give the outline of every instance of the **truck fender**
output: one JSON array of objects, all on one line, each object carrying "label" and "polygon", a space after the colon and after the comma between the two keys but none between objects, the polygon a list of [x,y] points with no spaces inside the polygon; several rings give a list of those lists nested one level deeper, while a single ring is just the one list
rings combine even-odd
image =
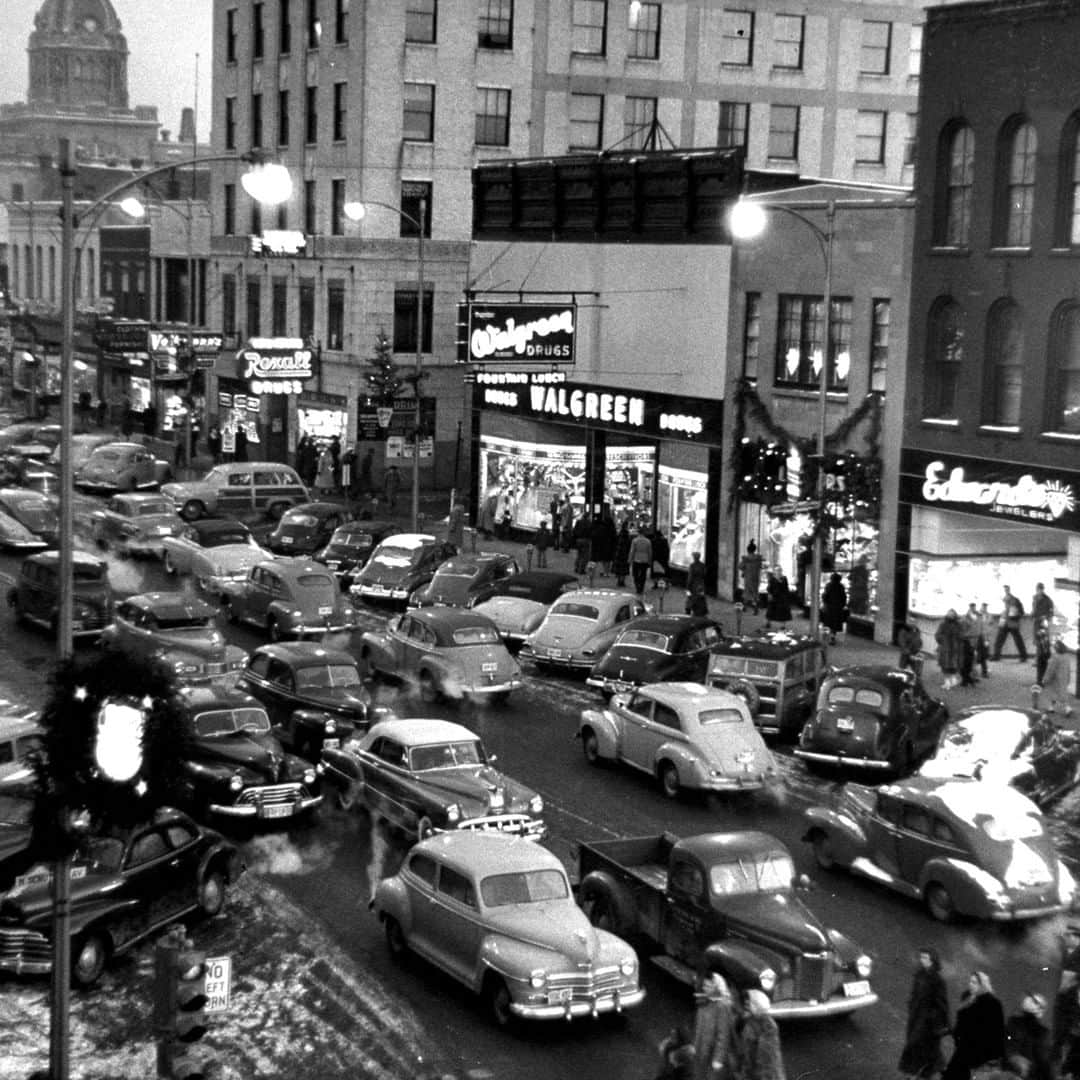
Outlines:
[{"label": "truck fender", "polygon": [[836,861],[844,865],[848,864],[865,849],[867,841],[862,828],[852,817],[825,807],[811,807],[803,814],[807,827],[802,839],[806,842],[813,843],[818,836],[824,835],[829,837],[832,849],[831,854]]},{"label": "truck fender", "polygon": [[706,970],[719,972],[738,990],[762,989],[760,978],[763,971],[770,968],[778,977],[780,973],[777,959],[765,952],[759,952],[744,942],[733,940],[722,940],[711,944],[705,948],[704,959]]},{"label": "truck fender", "polygon": [[636,908],[632,898],[621,884],[609,873],[600,870],[589,872],[579,886],[579,904],[593,925],[623,938],[633,931],[636,924]]},{"label": "truck fender", "polygon": [[998,891],[1000,884],[996,878],[969,861],[946,857],[940,857],[927,861],[919,875],[919,893],[924,896],[928,884],[936,883],[944,887],[958,913],[978,917],[988,917],[992,909],[987,900],[987,894]]},{"label": "truck fender", "polygon": [[616,716],[608,709],[588,709],[583,711],[579,725],[579,738],[583,735],[587,728],[592,730],[596,736],[600,757],[611,758],[616,758],[619,744],[619,730]]}]

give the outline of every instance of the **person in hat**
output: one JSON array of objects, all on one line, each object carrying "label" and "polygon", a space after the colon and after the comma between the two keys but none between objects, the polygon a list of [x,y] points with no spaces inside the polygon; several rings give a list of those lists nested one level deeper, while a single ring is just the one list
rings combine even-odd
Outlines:
[{"label": "person in hat", "polygon": [[762,990],[752,989],[746,992],[746,1012],[739,1034],[738,1070],[735,1075],[753,1080],[785,1080],[778,1026],[771,1015],[769,998]]},{"label": "person in hat", "polygon": [[1025,1080],[1055,1080],[1051,1052],[1051,1032],[1044,1020],[1047,1006],[1046,999],[1041,993],[1028,992],[1022,1000],[1020,1010],[1006,1021],[1006,1063],[1010,1069]]},{"label": "person in hat", "polygon": [[1072,683],[1072,674],[1067,647],[1059,638],[1053,644],[1043,677],[1035,685],[1039,691],[1034,695],[1036,706],[1053,712],[1061,711],[1066,717],[1072,714],[1070,695],[1070,687]]},{"label": "person in hat", "polygon": [[705,976],[699,992],[695,995],[696,1007],[693,1040],[694,1052],[693,1080],[718,1080],[730,1076],[735,1062],[737,1010],[726,980],[719,972],[712,971]]}]

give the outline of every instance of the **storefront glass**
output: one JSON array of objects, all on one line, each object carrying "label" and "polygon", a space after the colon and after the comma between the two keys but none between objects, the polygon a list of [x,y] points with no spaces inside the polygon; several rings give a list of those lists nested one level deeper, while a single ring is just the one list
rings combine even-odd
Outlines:
[{"label": "storefront glass", "polygon": [[659,469],[657,527],[670,541],[670,565],[681,568],[689,567],[695,550],[704,554],[707,476],[703,473],[661,465]]},{"label": "storefront glass", "polygon": [[585,474],[585,447],[513,442],[488,436],[481,436],[480,466],[479,518],[482,527],[490,531],[509,514],[511,524],[518,528],[537,529],[541,520],[550,520],[550,504],[553,497],[568,498],[574,506],[580,508],[584,502]]},{"label": "storefront glass", "polygon": [[329,442],[336,434],[344,447],[347,439],[348,414],[346,410],[324,406],[308,405],[300,404],[297,410],[298,431],[301,435],[306,434],[320,442]]}]

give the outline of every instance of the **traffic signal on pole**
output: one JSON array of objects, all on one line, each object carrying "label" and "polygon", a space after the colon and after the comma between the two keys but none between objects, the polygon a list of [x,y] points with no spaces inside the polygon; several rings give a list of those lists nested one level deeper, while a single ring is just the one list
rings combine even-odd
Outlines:
[{"label": "traffic signal on pole", "polygon": [[204,1009],[207,1002],[206,985],[206,954],[191,947],[186,941],[167,939],[155,946],[155,1025],[158,1037],[157,1050],[158,1077],[170,1080],[206,1080],[206,1067],[200,1056],[193,1052],[193,1045],[203,1038],[207,1030],[207,1021]]}]

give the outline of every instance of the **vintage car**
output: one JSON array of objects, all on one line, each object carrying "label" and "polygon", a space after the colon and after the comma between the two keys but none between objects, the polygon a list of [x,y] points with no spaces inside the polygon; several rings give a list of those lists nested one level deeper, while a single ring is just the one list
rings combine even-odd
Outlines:
[{"label": "vintage car", "polygon": [[1034,745],[1027,737],[1034,727],[1043,721],[1043,714],[1036,709],[999,705],[980,705],[963,709],[942,728],[935,749],[918,768],[918,775],[932,777],[971,777],[998,784],[1011,784],[1032,774]]},{"label": "vintage car", "polygon": [[539,569],[515,574],[501,581],[490,598],[476,605],[476,609],[492,619],[512,652],[520,649],[526,637],[540,625],[551,604],[563,594],[577,589],[581,586],[577,575],[557,570]]},{"label": "vintage car", "polygon": [[10,889],[19,877],[32,867],[38,860],[34,843],[34,829],[35,785],[32,774],[26,765],[22,765],[17,775],[10,775],[0,780],[0,896]]},{"label": "vintage car", "polygon": [[520,568],[515,557],[506,553],[480,553],[472,555],[458,555],[441,564],[428,583],[414,591],[408,599],[408,605],[417,607],[446,606],[469,608],[488,599],[500,582],[519,572]]},{"label": "vintage car", "polygon": [[240,647],[227,643],[216,625],[217,609],[199,598],[180,593],[149,592],[129,596],[115,602],[113,622],[102,631],[101,642],[141,657],[157,656],[173,671],[179,683],[191,685],[202,683],[236,681],[247,660],[247,653]]},{"label": "vintage car", "polygon": [[143,556],[162,557],[166,538],[178,535],[184,529],[184,523],[175,512],[169,500],[158,494],[134,493],[111,495],[104,507],[92,512],[89,519],[89,527],[92,539],[99,547],[112,550],[119,557]]},{"label": "vintage car", "polygon": [[[129,829],[113,828],[87,837],[73,861],[70,886],[71,976],[76,986],[89,987],[99,979],[109,961],[194,911],[213,917],[225,907],[227,886],[236,881],[243,869],[238,849],[215,831],[202,827],[178,809],[162,808],[146,823]],[[50,867],[28,871],[0,903],[0,970],[16,974],[45,974],[52,970],[54,913]]]},{"label": "vintage car", "polygon": [[55,422],[27,421],[20,421],[6,425],[0,433],[0,452],[5,452],[13,447],[21,445],[36,445],[48,447],[49,452],[59,444],[61,437],[61,426]]},{"label": "vintage car", "polygon": [[374,713],[370,695],[363,683],[357,661],[346,652],[311,642],[284,642],[257,648],[251,655],[240,679],[240,687],[260,701],[269,713],[276,734],[290,749],[317,762],[321,751],[338,747],[355,732],[366,730]]},{"label": "vintage car", "polygon": [[[32,623],[55,634],[59,627],[59,552],[54,549],[33,554],[23,559],[15,585],[8,592],[8,603],[13,608],[16,621]],[[108,578],[107,564],[103,560],[75,550],[72,554],[73,570],[72,631],[74,638],[97,637],[112,618],[112,594]]]},{"label": "vintage car", "polygon": [[364,631],[360,646],[361,666],[375,677],[413,683],[424,701],[431,702],[443,697],[501,704],[512,692],[523,685],[520,667],[501,640],[493,623],[481,613],[454,608],[413,609],[389,618],[384,631]]},{"label": "vintage car", "polygon": [[323,751],[324,782],[336,789],[339,804],[348,809],[357,802],[410,836],[422,840],[435,833],[463,829],[503,832],[539,841],[544,835],[542,796],[495,769],[478,736],[465,726],[439,719],[392,719],[376,722],[365,735],[348,740],[342,748]]},{"label": "vintage car", "polygon": [[428,534],[410,533],[399,533],[383,540],[373,552],[348,591],[354,601],[392,602],[404,606],[412,592],[430,581],[438,567],[458,552],[454,545]]},{"label": "vintage car", "polygon": [[757,634],[726,638],[713,648],[706,677],[707,685],[731,691],[745,697],[760,731],[788,740],[794,740],[811,714],[822,679],[828,670],[825,645],[811,637],[790,634],[785,631],[764,631]]},{"label": "vintage car", "polygon": [[635,620],[633,625],[621,631],[609,648],[592,668],[586,680],[587,684],[600,690],[605,697],[649,683],[682,680],[703,683],[711,651],[723,638],[723,627],[710,617],[675,614],[655,614]]},{"label": "vintage car", "polygon": [[[95,449],[117,441],[116,433],[107,432],[73,434],[71,441],[71,457],[73,473],[78,472],[86,463]],[[52,450],[48,458],[48,463],[54,470],[59,471],[62,460],[62,446],[58,443]]]},{"label": "vintage car", "polygon": [[896,776],[909,774],[936,745],[949,713],[944,702],[928,694],[914,671],[886,665],[858,665],[839,669],[825,678],[819,690],[815,711],[801,732],[795,754],[811,766],[844,766],[888,772]]},{"label": "vintage car", "polygon": [[804,814],[807,829],[803,839],[811,843],[821,869],[843,868],[862,874],[924,904],[934,918],[945,922],[957,915],[1000,921],[1027,920],[1070,908],[1076,888],[1071,874],[1058,857],[1044,817],[1030,800],[1011,787],[958,778],[915,777],[874,788],[854,783],[842,784],[829,805],[810,807]]},{"label": "vintage car", "polygon": [[372,905],[384,928],[390,953],[400,958],[410,951],[433,963],[483,998],[495,1023],[504,1027],[516,1018],[561,1020],[623,1011],[639,1004],[644,998],[637,957],[632,947],[612,933],[593,927],[575,902],[567,874],[559,858],[541,846],[517,837],[472,831],[440,834],[412,847],[398,873],[378,883]]},{"label": "vintage car", "polygon": [[198,587],[210,595],[219,596],[226,582],[244,580],[253,564],[273,558],[271,554],[257,542],[247,525],[231,519],[201,519],[195,522],[187,523],[179,534],[165,537],[163,543],[163,563],[165,572],[171,576],[191,575]]},{"label": "vintage car", "polygon": [[225,515],[239,516],[264,515],[275,522],[292,506],[310,501],[309,492],[294,469],[289,466],[275,462],[256,461],[223,463],[214,467],[201,480],[170,483],[162,487],[162,492],[173,501],[178,512],[186,521],[194,521],[206,516]]},{"label": "vintage car", "polygon": [[117,441],[94,448],[87,459],[74,473],[74,483],[76,487],[86,491],[105,492],[129,491],[157,487],[167,479],[167,465],[156,457],[151,449],[136,442],[121,442]]},{"label": "vintage car", "polygon": [[34,716],[0,716],[0,781],[5,779],[28,768],[29,755],[40,746],[42,731]]},{"label": "vintage car", "polygon": [[351,521],[355,516],[354,512],[340,503],[315,501],[301,504],[286,511],[266,538],[266,545],[274,554],[311,556],[326,545],[330,538],[339,527]]},{"label": "vintage car", "polygon": [[665,795],[674,799],[684,790],[711,792],[753,791],[762,788],[777,778],[777,767],[743,700],[731,693],[688,682],[664,682],[614,695],[606,709],[587,709],[582,712],[578,732],[587,762],[596,766],[608,760],[621,762],[655,777]]},{"label": "vintage car", "polygon": [[33,490],[43,494],[56,494],[57,487],[55,475],[48,463],[48,458],[52,452],[47,445],[32,443],[15,445],[0,453],[0,485],[7,487],[16,487]]},{"label": "vintage car", "polygon": [[[57,498],[24,488],[6,488],[0,488],[0,512],[12,519],[27,533],[31,534],[39,547],[55,546],[58,542],[59,526],[59,514]],[[30,547],[36,545],[26,542],[10,546]]]},{"label": "vintage car", "polygon": [[50,542],[34,532],[20,521],[5,510],[0,509],[0,547],[9,550],[34,551],[44,549],[50,546]]},{"label": "vintage car", "polygon": [[355,611],[341,595],[335,578],[322,565],[301,559],[270,560],[253,564],[244,580],[222,582],[221,603],[230,621],[248,623],[265,631],[272,641],[352,630],[355,624]]},{"label": "vintage car", "polygon": [[318,771],[312,763],[285,751],[273,732],[267,712],[256,699],[238,690],[220,687],[183,688],[180,693],[187,719],[187,737],[177,767],[182,799],[197,815],[214,815],[254,823],[293,819],[314,811],[322,802]]},{"label": "vintage car", "polygon": [[643,600],[631,591],[601,588],[581,588],[563,595],[552,603],[539,626],[524,639],[519,656],[541,668],[559,669],[584,673],[589,671],[631,621],[650,613]]},{"label": "vintage car", "polygon": [[384,539],[401,531],[400,527],[393,522],[369,520],[351,522],[338,528],[323,548],[312,557],[335,573],[343,589],[348,590],[354,582],[356,574],[366,563],[372,551]]}]

